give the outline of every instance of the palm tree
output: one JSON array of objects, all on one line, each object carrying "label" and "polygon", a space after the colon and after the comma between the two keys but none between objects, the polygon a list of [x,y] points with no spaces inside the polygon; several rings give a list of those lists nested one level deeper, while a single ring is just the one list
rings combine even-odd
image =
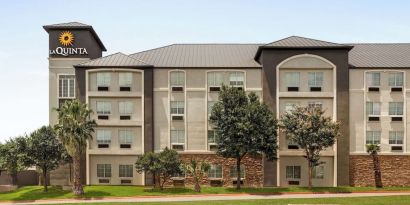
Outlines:
[{"label": "palm tree", "polygon": [[80,167],[81,157],[85,152],[87,145],[87,141],[92,139],[92,133],[94,132],[94,128],[97,124],[94,120],[90,120],[90,116],[93,110],[88,109],[86,104],[81,103],[79,100],[76,99],[71,101],[67,101],[63,104],[61,108],[57,109],[59,122],[56,126],[57,135],[67,151],[68,155],[70,155],[72,159],[73,163],[73,186],[72,188],[75,195],[80,195],[84,194],[83,187],[81,181],[81,169]]},{"label": "palm tree", "polygon": [[184,171],[188,174],[192,175],[195,185],[195,190],[196,192],[200,192],[201,191],[200,182],[202,179],[204,175],[204,174],[208,172],[210,168],[210,165],[207,163],[203,161],[199,162],[197,160],[193,159],[191,159],[189,163],[184,165]]},{"label": "palm tree", "polygon": [[378,152],[380,152],[380,146],[375,144],[367,144],[366,146],[368,154],[369,153],[371,157],[372,155],[373,163],[374,175],[376,188],[381,188],[383,187],[382,183],[382,179],[381,172],[380,163],[378,155]]}]

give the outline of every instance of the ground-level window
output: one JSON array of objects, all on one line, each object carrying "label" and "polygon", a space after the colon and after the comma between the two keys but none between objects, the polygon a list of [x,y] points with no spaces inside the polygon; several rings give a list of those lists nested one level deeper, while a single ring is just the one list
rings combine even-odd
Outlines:
[{"label": "ground-level window", "polygon": [[211,165],[210,169],[208,173],[208,178],[222,178],[222,166],[220,165]]},{"label": "ground-level window", "polygon": [[367,131],[366,134],[366,144],[380,144],[380,140],[381,132],[379,131]]},{"label": "ground-level window", "polygon": [[[235,166],[231,166],[230,169],[230,177],[233,178],[237,178],[237,167]],[[242,178],[242,180],[245,176],[245,167],[244,165],[240,165],[240,178]]]},{"label": "ground-level window", "polygon": [[119,177],[133,177],[133,165],[119,165]]},{"label": "ground-level window", "polygon": [[208,130],[207,139],[208,139],[208,143],[216,143],[216,134],[215,130]]},{"label": "ground-level window", "polygon": [[315,166],[312,171],[312,177],[316,179],[323,179],[324,177],[324,166],[322,165],[318,165],[320,166]]},{"label": "ground-level window", "polygon": [[59,75],[59,97],[62,98],[75,98],[75,75]]},{"label": "ground-level window", "polygon": [[106,178],[112,177],[111,176],[111,164],[97,164],[97,177]]},{"label": "ground-level window", "polygon": [[289,179],[300,179],[301,177],[301,166],[286,166],[286,178]]}]

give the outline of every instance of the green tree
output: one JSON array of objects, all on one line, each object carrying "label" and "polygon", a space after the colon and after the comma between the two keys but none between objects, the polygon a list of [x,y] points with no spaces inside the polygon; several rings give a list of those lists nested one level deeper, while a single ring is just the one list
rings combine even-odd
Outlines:
[{"label": "green tree", "polygon": [[237,179],[237,184],[236,188],[240,190],[240,170],[241,160],[248,154],[253,155],[263,153],[268,160],[272,160],[276,159],[277,153],[277,122],[274,115],[265,104],[261,103],[257,95],[252,92],[248,95],[242,90],[232,87],[222,86],[219,96],[219,100],[212,108],[210,119],[212,126],[214,126],[216,133],[217,154],[223,157],[236,159]]},{"label": "green tree", "polygon": [[185,164],[184,165],[184,169],[185,173],[190,175],[193,177],[195,185],[195,188],[194,188],[196,192],[201,192],[200,182],[205,174],[206,173],[208,172],[210,168],[210,164],[209,164],[204,161],[199,161],[195,159],[191,159],[189,163]]},{"label": "green tree", "polygon": [[320,152],[326,148],[334,145],[338,136],[340,135],[339,130],[339,123],[332,120],[332,118],[323,116],[324,112],[321,108],[317,108],[301,107],[297,106],[290,111],[285,113],[281,116],[280,126],[285,133],[287,138],[298,145],[302,149],[304,150],[308,164],[309,188],[312,188],[312,172],[315,167],[321,164],[320,159]]},{"label": "green tree", "polygon": [[374,177],[375,181],[375,185],[377,188],[381,188],[383,187],[382,180],[381,171],[380,162],[378,154],[380,151],[380,146],[375,144],[367,144],[366,147],[367,151],[370,155],[372,157],[373,163]]},{"label": "green tree", "polygon": [[152,174],[154,178],[154,182],[155,187],[159,187],[162,191],[164,185],[166,181],[170,180],[172,176],[182,173],[181,166],[181,162],[176,151],[170,149],[166,147],[162,152],[156,153],[150,152],[146,153],[137,159],[136,164],[135,162],[137,172],[140,173],[144,172]]},{"label": "green tree", "polygon": [[62,159],[64,151],[64,147],[57,138],[55,134],[54,129],[50,126],[44,126],[31,133],[27,141],[27,148],[29,163],[32,167],[34,165],[40,169],[43,176],[42,178],[43,180],[44,191],[46,192],[48,191],[47,182],[47,176],[49,172],[57,168]]},{"label": "green tree", "polygon": [[81,180],[81,168],[80,164],[81,160],[81,156],[85,154],[87,143],[87,141],[92,139],[92,133],[94,132],[94,128],[97,124],[94,120],[90,120],[90,115],[92,114],[92,110],[88,109],[86,104],[81,103],[78,99],[70,101],[66,101],[61,108],[57,109],[58,115],[58,123],[55,127],[56,132],[59,139],[65,148],[67,152],[71,157],[73,161],[73,191],[75,195],[80,195],[84,194],[84,192]]},{"label": "green tree", "polygon": [[1,146],[0,147],[0,167],[5,170],[6,170],[9,175],[11,176],[13,185],[17,185],[17,176],[18,172],[19,172],[26,169],[28,164],[28,159],[26,150],[27,148],[27,141],[25,136],[19,136],[6,141],[6,143]]}]

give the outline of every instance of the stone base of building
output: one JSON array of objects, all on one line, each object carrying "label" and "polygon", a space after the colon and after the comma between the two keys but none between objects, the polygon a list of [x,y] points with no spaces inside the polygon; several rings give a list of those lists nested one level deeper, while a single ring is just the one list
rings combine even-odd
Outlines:
[{"label": "stone base of building", "polygon": [[[231,158],[225,158],[218,156],[215,154],[180,154],[179,156],[181,160],[185,163],[189,163],[190,159],[203,160],[210,164],[222,165],[222,169],[223,175],[221,179],[213,180],[208,179],[206,175],[201,182],[201,185],[208,186],[223,186],[225,187],[234,186],[234,181],[237,180],[230,177],[230,169],[232,166],[236,166],[236,160]],[[263,187],[263,162],[261,154],[256,156],[246,156],[242,159],[241,164],[245,166],[245,177],[243,181],[243,186],[248,187]],[[178,180],[172,181],[167,183],[168,186],[173,184],[183,186],[193,186],[194,182],[192,176],[186,175],[186,178],[183,180]]]},{"label": "stone base of building", "polygon": [[[384,186],[410,186],[410,156],[406,155],[380,155],[380,160],[382,177],[382,181]],[[373,163],[372,158],[368,155],[350,155],[350,186],[375,186]]]}]

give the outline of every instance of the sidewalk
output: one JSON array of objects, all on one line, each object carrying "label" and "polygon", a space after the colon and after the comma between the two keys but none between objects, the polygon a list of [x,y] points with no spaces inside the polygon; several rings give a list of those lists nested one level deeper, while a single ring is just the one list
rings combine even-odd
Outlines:
[{"label": "sidewalk", "polygon": [[227,200],[237,200],[260,199],[278,199],[301,198],[323,198],[346,197],[361,197],[384,196],[391,196],[406,195],[410,195],[410,192],[375,192],[371,193],[344,193],[336,194],[338,193],[315,194],[305,194],[299,193],[275,195],[268,195],[246,194],[221,194],[199,195],[157,196],[128,197],[110,198],[82,199],[67,199],[45,200],[26,201],[12,202],[0,202],[0,205],[13,204],[28,204],[56,204],[79,203],[105,203],[120,202],[124,203],[139,202],[172,202],[195,201],[204,201]]}]

